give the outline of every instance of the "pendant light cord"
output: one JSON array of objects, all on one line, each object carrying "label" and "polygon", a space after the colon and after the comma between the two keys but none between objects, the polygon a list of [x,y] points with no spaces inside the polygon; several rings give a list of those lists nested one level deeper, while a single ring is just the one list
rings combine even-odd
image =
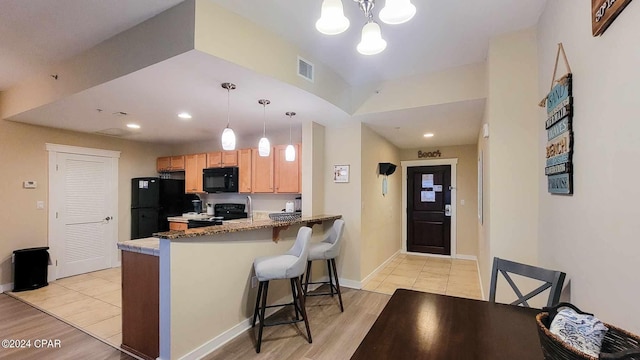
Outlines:
[{"label": "pendant light cord", "polygon": [[292,132],[292,115],[289,115],[290,119],[290,140],[289,144],[292,144],[292,134],[291,136]]},{"label": "pendant light cord", "polygon": [[228,94],[228,104],[227,121],[227,128],[229,128],[230,120],[230,88],[227,88]]},{"label": "pendant light cord", "polygon": [[263,102],[263,137],[266,137],[266,102]]}]

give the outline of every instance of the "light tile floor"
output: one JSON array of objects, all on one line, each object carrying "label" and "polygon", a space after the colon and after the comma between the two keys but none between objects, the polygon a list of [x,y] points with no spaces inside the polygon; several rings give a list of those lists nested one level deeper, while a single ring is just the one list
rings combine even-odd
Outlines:
[{"label": "light tile floor", "polygon": [[119,267],[103,270],[61,279],[51,282],[48,286],[35,290],[9,293],[9,294],[49,313],[119,348],[122,340],[121,297],[121,271]]},{"label": "light tile floor", "polygon": [[398,288],[403,288],[434,293],[482,300],[476,261],[402,254],[398,254],[382,269],[364,285],[363,289],[387,294],[391,294]]}]

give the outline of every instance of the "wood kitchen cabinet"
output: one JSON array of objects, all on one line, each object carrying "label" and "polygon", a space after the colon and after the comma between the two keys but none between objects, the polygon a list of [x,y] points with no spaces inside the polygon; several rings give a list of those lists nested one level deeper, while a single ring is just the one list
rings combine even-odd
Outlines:
[{"label": "wood kitchen cabinet", "polygon": [[169,230],[186,230],[188,229],[188,225],[187,223],[179,222],[169,222]]},{"label": "wood kitchen cabinet", "polygon": [[275,146],[274,173],[275,193],[301,193],[301,163],[300,159],[301,155],[301,148],[300,144],[295,144],[296,153],[295,160],[290,162],[285,160],[285,150],[288,145],[279,145]]},{"label": "wood kitchen cabinet", "polygon": [[238,151],[239,182],[238,187],[240,193],[252,193],[252,149],[242,149]]},{"label": "wood kitchen cabinet", "polygon": [[207,154],[202,153],[200,154],[195,154],[185,155],[185,193],[203,193],[203,169],[207,167]]},{"label": "wood kitchen cabinet", "polygon": [[166,172],[185,171],[185,156],[179,155],[181,156],[173,156],[161,157],[157,158],[157,172]]},{"label": "wood kitchen cabinet", "polygon": [[213,152],[207,153],[207,168],[225,167],[238,166],[238,161],[239,151],[220,151],[218,152]]},{"label": "wood kitchen cabinet", "polygon": [[252,162],[251,166],[252,192],[255,193],[274,193],[274,150],[273,149],[268,157],[260,157],[257,149],[252,149],[252,154],[251,158]]}]

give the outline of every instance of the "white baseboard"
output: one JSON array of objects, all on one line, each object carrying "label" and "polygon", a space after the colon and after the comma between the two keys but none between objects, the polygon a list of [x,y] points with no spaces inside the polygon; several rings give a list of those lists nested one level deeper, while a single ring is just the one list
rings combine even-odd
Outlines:
[{"label": "white baseboard", "polygon": [[[213,338],[194,350],[186,354],[179,359],[184,360],[199,359],[213,352],[238,336],[247,330],[252,327],[252,323],[253,315],[237,324],[221,334]],[[290,302],[291,300],[291,295],[289,294],[275,301],[274,304]],[[268,308],[265,314],[265,318],[269,316],[281,309],[282,308]],[[259,322],[258,318],[257,325]]]},{"label": "white baseboard", "polygon": [[455,258],[458,259],[468,260],[472,260],[477,262],[477,256],[473,255],[471,255],[457,254]]},{"label": "white baseboard", "polygon": [[[362,282],[348,279],[340,278],[339,277],[339,281],[340,287],[344,287],[359,290],[362,288]],[[321,282],[328,282],[329,280],[328,276],[324,276],[316,280],[316,281]],[[322,285],[318,285],[314,288],[311,288],[311,284],[310,286],[311,292]]]},{"label": "white baseboard", "polygon": [[2,293],[12,291],[13,287],[13,283],[9,283],[7,284],[0,284],[0,293]]},{"label": "white baseboard", "polygon": [[374,270],[366,277],[359,283],[364,284],[367,282],[372,278],[381,270],[395,257],[402,251],[400,250],[399,250],[392,255],[384,262]]}]

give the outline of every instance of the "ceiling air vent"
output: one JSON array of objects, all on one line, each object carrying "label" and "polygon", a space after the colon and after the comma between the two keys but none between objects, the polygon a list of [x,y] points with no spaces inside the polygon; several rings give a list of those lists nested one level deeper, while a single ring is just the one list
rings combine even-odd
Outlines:
[{"label": "ceiling air vent", "polygon": [[299,56],[298,57],[298,75],[302,77],[311,82],[314,82],[314,65],[310,62],[303,58]]}]

